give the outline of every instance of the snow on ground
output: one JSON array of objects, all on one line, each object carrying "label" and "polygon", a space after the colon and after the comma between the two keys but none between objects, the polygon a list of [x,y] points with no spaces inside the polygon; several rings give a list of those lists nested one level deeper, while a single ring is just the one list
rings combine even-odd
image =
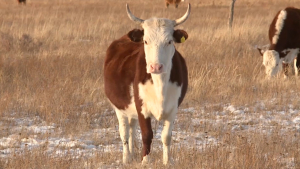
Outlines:
[{"label": "snow on ground", "polygon": [[[92,156],[96,152],[122,152],[122,147],[117,127],[109,128],[102,128],[94,129],[90,131],[84,132],[75,137],[73,136],[64,136],[60,128],[55,124],[47,124],[37,116],[33,118],[7,118],[13,125],[9,125],[9,135],[0,139],[0,158],[9,158],[15,153],[21,153],[26,149],[30,150],[35,148],[46,147],[46,151],[50,156],[57,157],[67,155],[77,158],[84,156],[88,157]],[[259,102],[255,107],[237,107],[231,104],[223,105],[223,110],[206,112],[204,108],[197,109],[193,107],[179,110],[178,118],[187,114],[191,114],[193,118],[189,120],[190,125],[196,127],[201,126],[204,122],[213,125],[218,125],[231,124],[229,129],[233,132],[238,131],[250,131],[252,130],[264,132],[270,132],[265,128],[275,124],[281,126],[283,131],[290,130],[299,130],[300,126],[300,119],[299,110],[295,109],[290,105],[284,110],[274,111],[266,110],[263,102]],[[172,135],[173,142],[172,146],[183,146],[190,148],[197,148],[202,149],[207,145],[212,145],[217,144],[218,139],[205,132],[199,132],[187,129],[182,129],[175,125]],[[162,145],[160,141],[160,136],[162,129],[162,125],[156,125],[152,127],[155,129],[154,149],[161,149]],[[95,140],[104,138],[106,137],[114,137],[113,141],[94,142]],[[138,130],[137,138],[141,144],[140,130]],[[57,133],[42,137],[38,136],[48,133]],[[5,123],[0,121],[0,127],[5,128]],[[26,131],[26,135],[19,134],[22,131]],[[179,119],[175,121],[178,123]]]}]

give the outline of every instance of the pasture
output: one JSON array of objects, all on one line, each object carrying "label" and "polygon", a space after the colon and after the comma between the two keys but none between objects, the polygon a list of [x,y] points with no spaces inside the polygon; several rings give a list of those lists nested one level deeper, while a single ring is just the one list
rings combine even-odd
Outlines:
[{"label": "pasture", "polygon": [[104,94],[103,73],[103,63],[106,50],[110,43],[135,28],[141,28],[127,17],[124,4],[128,3],[133,14],[143,19],[155,16],[174,19],[184,15],[189,1],[192,11],[188,20],[176,28],[185,30],[189,36],[185,43],[176,45],[177,50],[186,58],[189,74],[189,86],[187,94],[180,108],[175,122],[171,144],[172,165],[162,166],[162,148],[160,139],[161,125],[153,120],[154,136],[152,151],[152,164],[143,168],[215,168],[222,169],[248,168],[254,169],[273,168],[300,168],[300,80],[291,74],[288,79],[278,78],[266,80],[262,59],[255,46],[268,44],[268,33],[269,25],[277,11],[288,6],[300,7],[300,1],[292,0],[236,0],[233,26],[231,30],[227,26],[230,0],[191,0],[180,3],[178,9],[171,5],[166,10],[164,0],[51,0],[27,0],[26,5],[20,5],[15,1],[0,0],[0,158],[0,168],[10,169],[17,168],[57,168],[61,169],[70,168],[141,168],[140,159],[141,138],[139,134],[135,145],[136,157],[132,164],[122,165],[122,144],[119,136],[117,119]]}]

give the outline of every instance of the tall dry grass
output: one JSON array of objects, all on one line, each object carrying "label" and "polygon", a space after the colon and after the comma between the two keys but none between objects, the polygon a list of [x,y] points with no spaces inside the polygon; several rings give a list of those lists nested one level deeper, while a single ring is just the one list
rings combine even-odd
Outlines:
[{"label": "tall dry grass", "polygon": [[[106,100],[103,89],[103,63],[106,49],[111,42],[134,28],[140,27],[128,19],[125,10],[125,2],[129,3],[134,14],[142,18],[148,18],[154,16],[174,19],[179,17],[185,12],[187,4],[182,2],[178,9],[173,8],[165,9],[163,0],[126,0],[109,0],[105,1],[89,0],[83,1],[77,0],[55,1],[37,0],[28,0],[27,6],[20,6],[14,1],[8,1],[0,0],[0,119],[6,117],[30,117],[39,116],[48,123],[55,123],[63,131],[61,135],[73,135],[96,128],[105,128],[117,125],[117,120],[115,116],[101,115],[107,109],[111,109]],[[242,0],[236,2],[235,12],[232,31],[228,29],[227,21],[230,1],[190,0],[192,7],[192,12],[188,21],[177,28],[186,30],[190,38],[183,44],[175,45],[187,61],[189,72],[189,90],[182,107],[200,107],[216,103],[220,105],[229,103],[239,106],[250,106],[261,100],[279,99],[276,104],[270,103],[266,105],[266,109],[284,108],[287,104],[291,104],[298,109],[300,104],[297,96],[300,91],[298,79],[292,76],[286,80],[281,79],[265,80],[262,59],[254,48],[255,45],[263,45],[268,43],[267,34],[269,24],[277,11],[287,6],[300,6],[300,2],[293,0],[279,0],[263,1]],[[285,168],[287,162],[279,160],[286,159],[293,159],[296,165],[291,168],[299,168],[299,132],[293,131],[284,135],[278,134],[281,128],[276,128],[271,134],[267,135],[259,132],[233,133],[225,126],[215,127],[208,125],[199,126],[197,131],[213,133],[219,140],[220,144],[202,150],[196,149],[190,150],[184,147],[172,149],[172,156],[177,159],[173,165],[166,168]],[[24,154],[15,154],[11,159],[0,159],[0,168],[98,168],[99,162],[107,164],[107,167],[141,168],[138,154],[132,165],[110,165],[121,158],[121,153],[100,153],[91,158],[82,157],[76,160],[68,156],[57,158],[51,158],[45,153],[45,149],[41,148],[33,151],[28,151]],[[186,130],[190,129],[188,125],[192,117],[179,111],[177,126]],[[153,152],[154,159],[153,168],[165,168],[161,165],[160,152]],[[8,123],[0,134],[4,137],[12,133],[8,128],[14,124]],[[211,112],[221,107],[215,106],[205,111]],[[99,119],[97,124],[93,123],[93,119]]]}]

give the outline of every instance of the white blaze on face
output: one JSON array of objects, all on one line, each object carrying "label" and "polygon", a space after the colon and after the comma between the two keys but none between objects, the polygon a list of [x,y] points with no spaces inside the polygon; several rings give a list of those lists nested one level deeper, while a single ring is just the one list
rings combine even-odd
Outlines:
[{"label": "white blaze on face", "polygon": [[276,31],[274,36],[273,37],[272,42],[273,44],[277,44],[279,37],[280,34],[284,25],[284,22],[286,18],[287,14],[288,13],[284,10],[283,10],[279,13],[275,26]]},{"label": "white blaze on face", "polygon": [[276,75],[282,68],[282,64],[279,58],[279,53],[273,50],[267,50],[263,55],[263,65],[265,66],[265,70],[268,77],[271,77]]},{"label": "white blaze on face", "polygon": [[174,21],[166,19],[156,18],[150,18],[152,19],[145,20],[142,26],[144,29],[144,44],[145,54],[147,66],[147,73],[153,73],[153,71],[150,71],[151,67],[151,65],[161,65],[162,67],[162,71],[157,73],[164,73],[170,71],[172,66],[172,59],[175,52],[175,49],[173,41],[174,23]]}]

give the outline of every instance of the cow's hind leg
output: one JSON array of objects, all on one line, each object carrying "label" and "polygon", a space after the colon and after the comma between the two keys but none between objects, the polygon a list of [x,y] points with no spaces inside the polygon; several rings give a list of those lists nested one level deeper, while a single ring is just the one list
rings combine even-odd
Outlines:
[{"label": "cow's hind leg", "polygon": [[166,9],[167,8],[169,7],[169,3],[167,1],[165,4]]},{"label": "cow's hind leg", "polygon": [[143,115],[139,114],[139,122],[141,130],[143,146],[142,154],[143,156],[142,160],[142,164],[146,164],[150,162],[149,156],[151,147],[151,145],[153,137],[153,133],[151,125],[151,120],[152,119],[148,118],[145,119]]},{"label": "cow's hind leg", "polygon": [[135,135],[136,131],[137,119],[135,119],[131,118],[130,120],[129,118],[129,128],[130,126],[129,131],[129,151],[131,155],[132,158],[134,154],[134,152],[133,148],[134,150]]},{"label": "cow's hind leg", "polygon": [[288,74],[289,64],[287,63],[282,63],[283,72],[285,80],[288,76]]},{"label": "cow's hind leg", "polygon": [[131,160],[129,148],[129,124],[128,117],[124,116],[118,109],[115,109],[119,123],[119,131],[120,135],[123,145],[123,163],[127,163]]},{"label": "cow's hind leg", "polygon": [[170,114],[168,118],[163,121],[163,129],[161,134],[161,138],[163,145],[163,164],[168,164],[170,161],[170,151],[171,139],[173,127],[173,123],[175,119],[177,113],[177,109]]}]

